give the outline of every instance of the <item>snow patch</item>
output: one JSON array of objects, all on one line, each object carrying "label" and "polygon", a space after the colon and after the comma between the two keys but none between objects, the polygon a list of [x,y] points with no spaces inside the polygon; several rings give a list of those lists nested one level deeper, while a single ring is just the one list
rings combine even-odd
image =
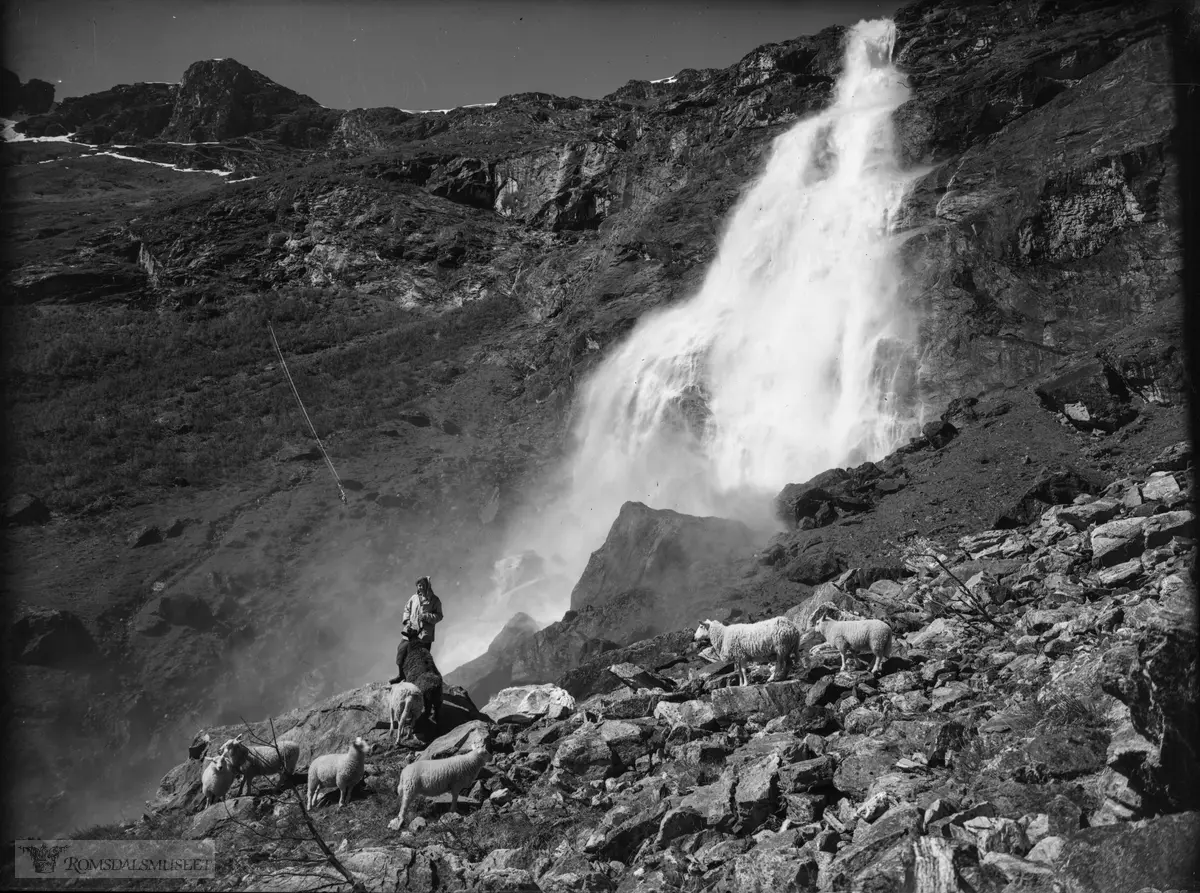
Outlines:
[{"label": "snow patch", "polygon": [[181,172],[193,172],[214,174],[223,177],[231,176],[235,171],[182,168],[170,163],[153,161],[109,151],[98,151],[82,157],[87,157],[107,156],[133,162],[144,163],[172,169]]},{"label": "snow patch", "polygon": [[665,78],[650,81],[651,84],[672,84],[677,81],[678,75],[672,75],[672,76]]}]

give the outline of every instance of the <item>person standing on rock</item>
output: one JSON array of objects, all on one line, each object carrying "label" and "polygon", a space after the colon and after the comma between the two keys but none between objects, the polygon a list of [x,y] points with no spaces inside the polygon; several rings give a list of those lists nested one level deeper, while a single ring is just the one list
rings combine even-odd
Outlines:
[{"label": "person standing on rock", "polygon": [[417,590],[410,598],[406,606],[403,621],[405,634],[411,640],[420,642],[430,648],[434,640],[434,625],[444,619],[440,600],[433,591],[429,577],[423,576],[416,582]]},{"label": "person standing on rock", "polygon": [[404,670],[405,656],[410,644],[415,641],[430,649],[435,637],[434,625],[444,619],[440,599],[433,591],[429,577],[423,576],[416,582],[417,590],[410,598],[406,605],[403,617],[403,638],[397,649],[396,660],[399,674],[388,681],[392,684],[404,680]]}]

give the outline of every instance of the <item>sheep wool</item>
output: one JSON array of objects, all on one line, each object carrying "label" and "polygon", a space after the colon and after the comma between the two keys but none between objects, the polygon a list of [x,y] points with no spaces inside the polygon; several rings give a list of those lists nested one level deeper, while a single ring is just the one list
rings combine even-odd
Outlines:
[{"label": "sheep wool", "polygon": [[286,776],[294,773],[299,757],[299,745],[290,741],[278,741],[277,746],[267,745],[248,746],[241,741],[243,736],[239,734],[236,738],[230,739],[223,744],[220,753],[229,756],[235,771],[241,773],[242,777],[239,787],[239,796],[256,777],[278,773],[280,785]]},{"label": "sheep wool", "polygon": [[394,746],[398,746],[403,731],[405,737],[411,736],[416,722],[423,708],[423,696],[418,686],[410,682],[403,681],[392,685],[389,703],[390,721],[395,727]]},{"label": "sheep wool", "polygon": [[881,669],[884,661],[891,653],[893,636],[891,628],[886,622],[876,619],[855,620],[825,620],[820,622],[802,638],[802,647],[810,648],[822,639],[835,647],[841,656],[841,672],[845,672],[847,655],[852,653],[869,652],[876,658],[870,672],[877,674]]},{"label": "sheep wool", "polygon": [[318,790],[322,787],[336,787],[340,793],[338,806],[340,810],[348,801],[351,792],[365,775],[365,756],[373,749],[360,737],[356,737],[344,754],[326,754],[313,758],[309,766],[307,787],[308,797],[308,808],[313,809],[316,805]]},{"label": "sheep wool", "polygon": [[744,686],[748,684],[747,664],[751,662],[774,659],[775,665],[769,681],[776,681],[786,678],[789,673],[792,656],[798,653],[800,634],[794,625],[785,618],[775,617],[753,623],[728,625],[712,620],[705,620],[699,626],[694,636],[695,641],[708,640],[721,660],[734,660],[739,672],[740,684]]},{"label": "sheep wool", "polygon": [[437,796],[448,792],[452,794],[452,812],[456,811],[459,794],[470,787],[490,757],[486,747],[479,747],[467,753],[437,760],[417,760],[403,769],[397,789],[401,801],[398,818],[389,823],[389,830],[402,829],[410,803],[415,796]]},{"label": "sheep wool", "polygon": [[228,754],[222,754],[216,757],[209,758],[202,774],[201,786],[206,808],[224,800],[236,774],[231,760]]}]

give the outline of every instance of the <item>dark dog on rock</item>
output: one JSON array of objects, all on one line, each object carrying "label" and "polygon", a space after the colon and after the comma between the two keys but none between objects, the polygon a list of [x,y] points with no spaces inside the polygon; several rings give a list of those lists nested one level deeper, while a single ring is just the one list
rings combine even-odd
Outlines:
[{"label": "dark dog on rock", "polygon": [[442,702],[443,690],[443,679],[436,666],[428,647],[421,642],[404,638],[398,646],[396,658],[399,673],[390,680],[390,685],[402,681],[407,681],[417,686],[421,693],[424,707],[423,718],[431,735],[436,735]]}]

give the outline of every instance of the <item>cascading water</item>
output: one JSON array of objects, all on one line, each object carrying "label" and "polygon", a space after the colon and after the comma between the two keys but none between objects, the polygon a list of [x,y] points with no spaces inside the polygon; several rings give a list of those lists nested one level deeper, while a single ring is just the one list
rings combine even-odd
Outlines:
[{"label": "cascading water", "polygon": [[769,524],[771,498],[788,482],[801,481],[829,467],[879,458],[912,433],[917,416],[906,403],[905,371],[912,368],[911,324],[901,306],[891,223],[913,176],[898,169],[890,115],[909,96],[905,80],[892,63],[894,23],[877,20],[860,23],[848,32],[844,64],[832,106],[777,137],[766,169],[738,205],[702,288],[692,299],[643,319],[624,343],[612,351],[582,388],[577,403],[576,445],[564,494],[514,533],[515,544],[557,561],[566,585],[551,605],[507,605],[555,620],[565,608],[570,589],[627,499],[698,515],[718,515]]}]

